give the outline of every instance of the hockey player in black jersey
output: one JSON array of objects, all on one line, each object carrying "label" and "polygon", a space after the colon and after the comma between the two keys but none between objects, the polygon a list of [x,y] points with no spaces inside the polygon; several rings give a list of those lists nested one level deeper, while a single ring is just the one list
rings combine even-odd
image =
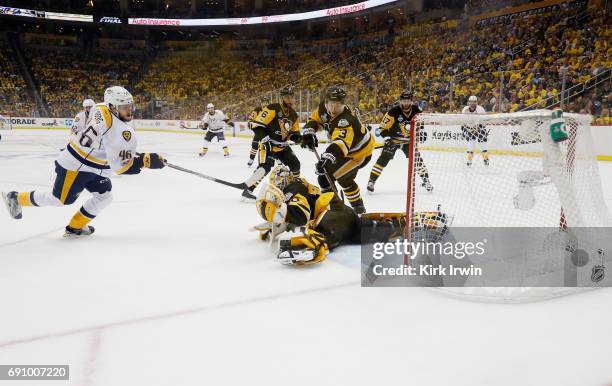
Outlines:
[{"label": "hockey player in black jersey", "polygon": [[[346,92],[342,87],[332,86],[327,90],[324,104],[325,112],[321,112],[321,105],[312,115],[310,120],[314,122],[302,131],[302,142],[303,146],[315,149],[318,143],[315,131],[328,127],[331,134],[331,143],[323,153],[320,160],[316,166],[319,184],[324,192],[331,191],[333,182],[337,181],[342,188],[349,202],[358,214],[365,213],[365,207],[360,194],[360,190],[355,180],[359,169],[365,166],[369,162],[374,146],[374,139],[369,130],[361,124],[349,107],[345,105]],[[323,114],[327,115],[325,124],[321,118]],[[319,121],[312,119],[318,115]]]},{"label": "hockey player in black jersey", "polygon": [[[251,148],[247,165],[249,167],[251,167],[257,154],[259,146],[259,143],[263,137],[261,137],[262,131],[257,132],[259,133],[255,133],[252,141]],[[268,97],[263,97],[261,100],[261,104],[257,107],[249,114],[248,119],[248,128],[253,131],[252,123],[259,114],[264,108],[270,104],[270,101]]]},{"label": "hockey player in black jersey", "polygon": [[[381,174],[383,170],[394,156],[396,151],[401,149],[405,156],[409,157],[410,127],[410,123],[414,116],[422,112],[418,104],[413,99],[413,91],[404,91],[400,96],[399,105],[392,108],[387,112],[380,125],[380,135],[386,140],[381,154],[374,165],[372,169],[367,187],[368,192],[374,192],[375,183]],[[426,188],[429,192],[433,191],[433,187],[430,181],[427,168],[419,152],[415,153],[415,168],[422,180],[422,186]]]},{"label": "hockey player in black jersey", "polygon": [[256,202],[257,210],[265,222],[255,227],[260,233],[260,238],[266,240],[271,237],[275,237],[285,231],[302,229],[296,236],[280,240],[280,246],[277,258],[281,263],[302,265],[316,263],[324,260],[329,251],[343,244],[379,241],[387,241],[391,238],[402,236],[405,225],[406,213],[375,213],[358,216],[354,209],[344,204],[335,193],[322,191],[302,178],[295,178],[285,166],[279,165],[272,171],[269,182],[262,187]]},{"label": "hockey player in black jersey", "polygon": [[270,171],[277,160],[288,167],[296,178],[300,176],[300,163],[290,147],[289,140],[298,144],[301,140],[298,115],[293,108],[293,89],[286,87],[281,90],[281,103],[272,103],[263,108],[251,122],[251,126],[256,138],[261,138],[259,145],[259,165],[252,175],[244,182],[248,188],[244,190],[242,195],[244,199],[256,199],[252,192],[258,184]]},{"label": "hockey player in black jersey", "polygon": [[[312,112],[309,118],[304,126],[302,130],[302,134],[313,134],[319,131],[324,131],[327,137],[330,138],[332,133],[330,132],[330,128],[329,124],[330,118],[329,114],[325,106],[325,100],[323,99],[319,104]],[[310,142],[305,143],[301,143],[303,147],[310,147]],[[316,136],[315,138],[314,138],[316,143]]]}]

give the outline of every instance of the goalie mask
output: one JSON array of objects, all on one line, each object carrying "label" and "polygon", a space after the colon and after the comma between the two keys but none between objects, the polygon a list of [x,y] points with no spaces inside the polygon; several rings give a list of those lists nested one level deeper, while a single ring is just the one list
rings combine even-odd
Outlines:
[{"label": "goalie mask", "polygon": [[261,217],[265,220],[269,222],[274,222],[277,211],[281,206],[284,202],[284,195],[280,189],[275,186],[271,184],[265,184],[260,191],[256,201],[257,210]]},{"label": "goalie mask", "polygon": [[284,190],[287,186],[295,180],[289,168],[283,165],[279,165],[274,168],[270,174],[270,178],[269,182],[280,190]]}]

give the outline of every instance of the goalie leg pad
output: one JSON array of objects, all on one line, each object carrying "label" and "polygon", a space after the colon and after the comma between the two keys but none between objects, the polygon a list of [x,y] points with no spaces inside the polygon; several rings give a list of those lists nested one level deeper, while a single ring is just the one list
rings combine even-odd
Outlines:
[{"label": "goalie leg pad", "polygon": [[378,242],[385,242],[399,238],[403,236],[406,224],[406,213],[369,213],[363,215],[361,219],[361,230],[360,234],[362,239],[361,241],[365,243]]}]

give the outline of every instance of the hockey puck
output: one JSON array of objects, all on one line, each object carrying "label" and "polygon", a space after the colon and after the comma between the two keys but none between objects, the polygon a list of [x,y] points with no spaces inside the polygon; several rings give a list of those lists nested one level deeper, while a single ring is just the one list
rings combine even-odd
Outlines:
[{"label": "hockey puck", "polygon": [[571,256],[571,260],[574,266],[581,267],[585,266],[588,262],[589,260],[589,256],[587,252],[585,250],[581,249],[577,249],[575,250],[574,250]]}]

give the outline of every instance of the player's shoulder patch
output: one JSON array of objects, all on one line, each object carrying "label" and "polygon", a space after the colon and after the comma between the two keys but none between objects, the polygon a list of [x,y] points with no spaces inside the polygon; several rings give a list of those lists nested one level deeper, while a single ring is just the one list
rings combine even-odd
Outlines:
[{"label": "player's shoulder patch", "polygon": [[132,136],[132,135],[131,131],[127,130],[125,130],[122,132],[122,136],[128,143],[131,140]]},{"label": "player's shoulder patch", "polygon": [[340,127],[342,128],[350,126],[348,119],[344,118],[343,118],[338,121],[338,127]]},{"label": "player's shoulder patch", "polygon": [[81,116],[77,115],[74,120],[75,122],[79,122],[80,121],[80,117]]}]

